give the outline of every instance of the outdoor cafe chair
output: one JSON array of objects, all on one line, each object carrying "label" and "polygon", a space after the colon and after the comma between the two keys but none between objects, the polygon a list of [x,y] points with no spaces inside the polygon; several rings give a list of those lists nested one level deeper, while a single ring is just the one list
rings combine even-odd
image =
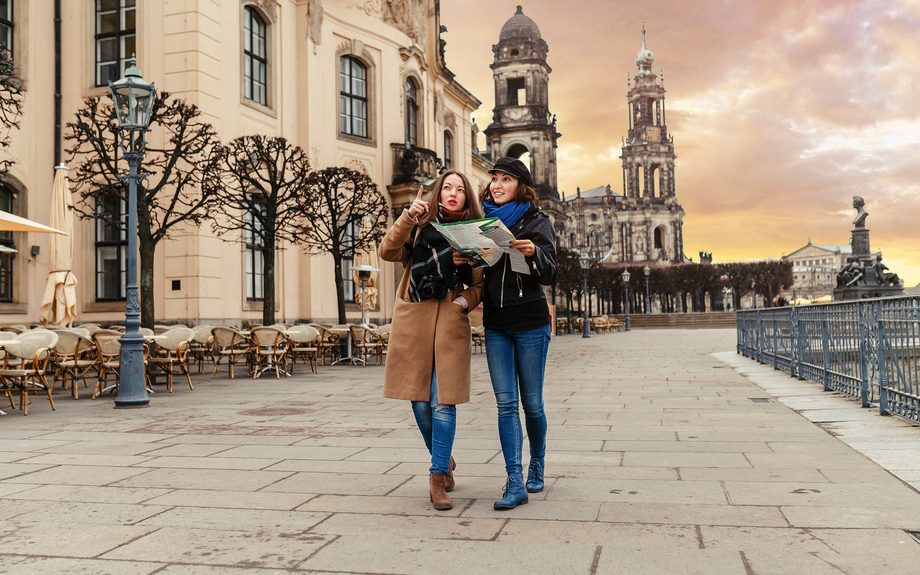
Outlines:
[{"label": "outdoor cafe chair", "polygon": [[206,325],[200,325],[193,328],[194,336],[190,344],[189,356],[191,362],[197,365],[199,374],[203,373],[203,367],[205,363],[215,361],[212,351],[213,337],[210,331],[216,326]]},{"label": "outdoor cafe chair", "polygon": [[381,365],[382,361],[382,345],[379,337],[374,329],[370,329],[359,325],[350,325],[349,330],[351,334],[353,344],[352,353],[353,357],[358,356],[362,359],[363,365],[366,367],[369,355],[375,357],[376,365]]},{"label": "outdoor cafe chair", "polygon": [[55,365],[53,382],[62,381],[63,388],[67,390],[68,382],[71,386],[71,394],[74,399],[78,399],[79,394],[78,380],[82,380],[84,387],[88,387],[86,380],[86,374],[95,366],[95,344],[91,339],[75,331],[61,330],[55,332],[58,336],[58,340],[53,349],[53,353]]},{"label": "outdoor cafe chair", "polygon": [[226,357],[229,368],[230,379],[234,379],[234,367],[238,362],[247,360],[250,350],[250,346],[249,339],[244,336],[240,331],[229,327],[214,327],[211,331],[213,337],[214,351],[216,359],[212,379],[215,377],[221,362]]},{"label": "outdoor cafe chair", "polygon": [[[97,382],[92,396],[93,400],[105,390],[113,387],[117,394],[120,363],[120,338],[123,334],[115,330],[102,329],[93,333],[92,338],[95,344],[96,352],[95,368],[97,372]],[[107,386],[110,381],[113,385]]]},{"label": "outdoor cafe chair", "polygon": [[11,403],[11,408],[15,408],[12,397],[12,389],[18,389],[20,393],[20,409],[27,416],[29,392],[45,392],[52,409],[55,410],[51,393],[53,387],[48,384],[46,376],[48,364],[52,354],[52,350],[58,339],[57,333],[45,330],[37,330],[33,332],[19,334],[15,339],[20,343],[8,343],[3,346],[6,356],[0,369],[0,380],[3,384],[5,394]]},{"label": "outdoor cafe chair", "polygon": [[251,330],[251,352],[253,367],[252,376],[254,380],[265,371],[274,369],[277,379],[282,371],[289,375],[286,369],[287,356],[290,345],[290,341],[287,335],[277,328],[269,327],[262,327]]},{"label": "outdoor cafe chair", "polygon": [[313,373],[317,373],[317,358],[319,351],[319,343],[320,333],[314,328],[308,325],[297,325],[290,328],[290,331],[295,332],[290,335],[291,345],[290,351],[291,359],[291,374],[293,375],[294,367],[297,357],[300,357],[303,361],[311,366]]},{"label": "outdoor cafe chair", "polygon": [[174,375],[184,375],[187,379],[190,389],[193,390],[189,369],[189,357],[190,341],[196,336],[192,328],[181,327],[165,331],[155,342],[155,353],[148,358],[151,373],[154,367],[167,376],[167,389],[171,394]]},{"label": "outdoor cafe chair", "polygon": [[318,331],[320,335],[318,343],[319,348],[318,353],[321,364],[325,366],[326,357],[329,357],[332,363],[338,360],[341,354],[340,337],[329,329],[331,326],[327,326],[323,324],[314,324],[307,324]]},{"label": "outdoor cafe chair", "polygon": [[473,347],[474,349],[478,348],[480,352],[484,352],[485,348],[484,326],[480,325],[480,326],[471,327],[471,335]]}]

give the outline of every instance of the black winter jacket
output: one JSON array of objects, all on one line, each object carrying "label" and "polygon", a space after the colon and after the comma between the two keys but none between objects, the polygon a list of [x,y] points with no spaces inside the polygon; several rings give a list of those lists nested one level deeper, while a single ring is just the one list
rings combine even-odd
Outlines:
[{"label": "black winter jacket", "polygon": [[490,308],[504,308],[531,303],[546,306],[544,285],[550,285],[555,282],[557,275],[555,237],[553,226],[548,215],[536,206],[531,206],[518,223],[509,229],[516,239],[530,239],[535,245],[535,255],[526,258],[531,272],[528,276],[512,271],[508,255],[506,253],[497,264],[484,269],[483,305],[487,316]]}]

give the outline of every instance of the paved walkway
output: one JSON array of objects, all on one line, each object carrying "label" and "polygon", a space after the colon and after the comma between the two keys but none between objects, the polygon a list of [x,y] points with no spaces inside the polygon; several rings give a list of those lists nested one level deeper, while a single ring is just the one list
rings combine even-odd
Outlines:
[{"label": "paved walkway", "polygon": [[[455,508],[447,513],[431,510],[427,493],[427,456],[407,404],[380,398],[382,367],[330,367],[279,381],[197,377],[194,393],[178,383],[174,394],[156,393],[148,410],[115,411],[110,399],[74,401],[58,392],[56,412],[36,396],[26,418],[11,409],[0,421],[0,570],[7,574],[241,575],[295,572],[328,573],[494,573],[741,574],[748,575],[917,573],[920,547],[905,530],[920,531],[920,493],[723,362],[733,360],[733,330],[653,331],[562,337],[552,344],[545,392],[550,427],[546,490],[515,511],[497,512],[491,508],[503,485],[503,467],[496,431],[495,409],[483,355],[474,356],[474,401],[459,408]],[[920,428],[869,413],[848,400],[835,398],[867,419],[860,424],[869,429],[873,418],[920,436]],[[784,383],[810,390],[815,385],[786,378]]]}]

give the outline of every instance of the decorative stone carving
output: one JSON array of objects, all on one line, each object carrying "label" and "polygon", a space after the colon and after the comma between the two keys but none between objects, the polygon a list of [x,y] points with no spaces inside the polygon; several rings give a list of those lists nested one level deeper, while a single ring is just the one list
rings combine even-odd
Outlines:
[{"label": "decorative stone carving", "polygon": [[443,122],[444,126],[456,130],[457,123],[455,114],[450,110],[448,109],[444,111],[444,115]]},{"label": "decorative stone carving", "polygon": [[243,0],[243,5],[254,5],[273,22],[277,22],[277,6],[274,0]]},{"label": "decorative stone carving", "polygon": [[307,10],[307,37],[316,45],[321,44],[321,31],[324,14],[322,0],[309,0]]},{"label": "decorative stone carving", "polygon": [[427,40],[427,27],[428,5],[427,0],[359,0],[348,6],[362,11],[369,15],[379,17],[386,23],[398,29],[408,36],[418,45],[424,47]]}]

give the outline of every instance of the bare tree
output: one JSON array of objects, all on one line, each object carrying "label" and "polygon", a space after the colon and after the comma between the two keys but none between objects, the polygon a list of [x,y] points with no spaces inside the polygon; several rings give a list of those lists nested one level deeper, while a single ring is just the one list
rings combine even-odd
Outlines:
[{"label": "bare tree", "polygon": [[[208,216],[204,208],[211,193],[200,185],[205,171],[220,143],[212,124],[202,121],[200,109],[180,99],[173,98],[166,92],[157,93],[150,124],[154,142],[162,141],[161,145],[148,144],[139,172],[147,176],[137,190],[137,222],[140,277],[141,324],[151,329],[155,322],[154,291],[154,254],[159,242],[168,238],[176,228],[186,225],[199,226]],[[126,221],[121,209],[108,209],[122,201],[127,206],[128,186],[118,178],[127,173],[127,166],[116,143],[117,122],[112,104],[106,99],[92,97],[85,100],[74,121],[66,123],[70,133],[64,138],[72,144],[67,151],[75,164],[70,174],[74,190],[81,198],[73,208],[80,218],[102,220],[110,229],[125,230]]]},{"label": "bare tree", "polygon": [[213,190],[212,208],[221,215],[212,220],[213,230],[222,237],[233,236],[227,241],[244,242],[262,261],[263,325],[275,324],[275,251],[283,248],[283,242],[303,243],[305,238],[297,234],[302,227],[297,224],[302,215],[302,204],[309,204],[308,192],[309,160],[301,148],[294,146],[284,138],[258,135],[240,137],[223,146],[206,179],[205,188]]},{"label": "bare tree", "polygon": [[[330,167],[310,174],[307,184],[310,192],[301,198],[301,208],[303,215],[299,228],[308,250],[314,253],[329,253],[334,259],[338,317],[339,323],[345,323],[344,272],[341,261],[347,257],[353,257],[355,253],[374,249],[385,233],[387,217],[387,205],[385,199],[372,179],[363,173],[345,167]],[[362,222],[366,217],[369,225],[362,227]]]},{"label": "bare tree", "polygon": [[[0,126],[6,132],[0,136],[0,149],[7,149],[11,143],[10,132],[12,128],[18,129],[22,113],[22,82],[15,74],[15,69],[10,52],[4,48],[0,48]],[[0,176],[7,174],[14,161],[8,158],[3,158],[0,162]]]}]

